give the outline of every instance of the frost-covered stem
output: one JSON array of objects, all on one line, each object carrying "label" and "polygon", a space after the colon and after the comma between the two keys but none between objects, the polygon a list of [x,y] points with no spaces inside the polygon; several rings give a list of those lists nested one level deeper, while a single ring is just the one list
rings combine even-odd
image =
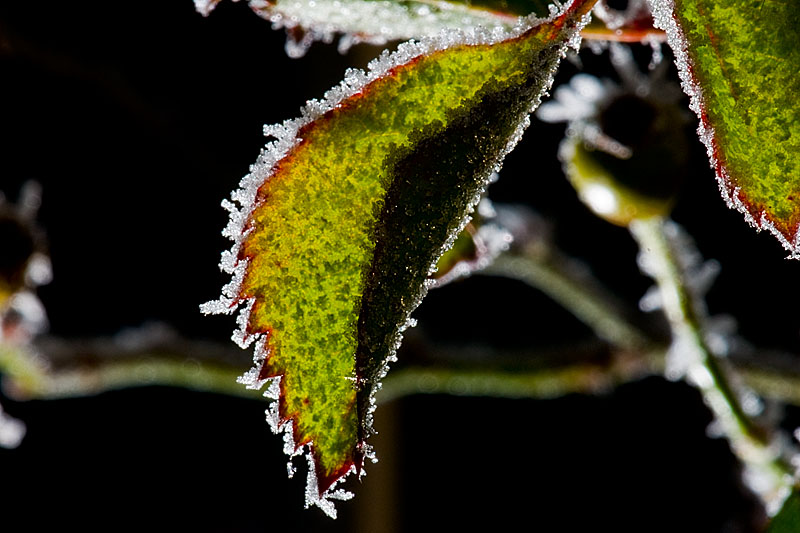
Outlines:
[{"label": "frost-covered stem", "polygon": [[743,409],[738,392],[720,361],[715,358],[704,338],[700,310],[690,290],[675,249],[666,231],[665,220],[659,217],[632,221],[629,228],[640,249],[640,267],[654,279],[660,292],[663,310],[670,325],[673,337],[670,357],[680,357],[683,376],[679,375],[698,388],[715,418],[715,429],[727,438],[733,451],[745,466],[745,474],[750,487],[761,497],[769,511],[777,510],[795,483],[793,468],[783,456],[785,443],[757,424]]},{"label": "frost-covered stem", "polygon": [[500,276],[521,281],[543,292],[591,328],[598,337],[617,347],[636,350],[654,344],[647,336],[627,320],[619,310],[619,306],[615,300],[591,275],[588,268],[575,260],[560,257],[553,251],[544,252],[535,248],[530,248],[518,253],[501,254],[493,263],[480,273],[486,275]]}]

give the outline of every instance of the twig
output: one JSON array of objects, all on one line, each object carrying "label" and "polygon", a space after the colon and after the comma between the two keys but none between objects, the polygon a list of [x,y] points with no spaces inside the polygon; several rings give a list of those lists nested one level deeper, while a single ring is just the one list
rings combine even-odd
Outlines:
[{"label": "twig", "polygon": [[670,239],[667,223],[659,217],[635,220],[628,226],[640,248],[640,267],[654,279],[660,291],[662,307],[671,327],[673,338],[667,363],[676,377],[683,376],[700,390],[706,403],[715,417],[715,428],[728,439],[734,452],[745,465],[751,488],[763,499],[768,511],[776,511],[795,485],[794,470],[786,456],[786,444],[758,424],[743,408],[739,394],[729,378],[725,369],[708,348],[703,334],[702,319],[703,313],[695,297],[688,287],[689,281]]},{"label": "twig", "polygon": [[31,347],[0,343],[0,370],[4,375],[4,391],[10,396],[20,400],[37,398],[42,399],[88,396],[111,390],[152,385],[163,385],[251,398],[259,397],[259,393],[245,388],[235,381],[249,365],[247,353],[234,347],[229,348],[212,343],[184,340],[163,326],[149,325],[134,332],[128,331],[115,337],[78,340],[43,338]]},{"label": "twig", "polygon": [[[249,354],[233,346],[183,339],[161,326],[148,326],[134,332],[124,332],[116,337],[79,340],[43,338],[31,348],[0,343],[0,372],[4,373],[4,392],[17,399],[50,399],[87,396],[111,390],[152,385],[170,386],[249,398],[260,398],[260,394],[239,385],[235,379],[249,367]],[[599,343],[589,346],[571,346],[548,353],[503,351],[484,346],[469,347],[470,357],[465,358],[465,347],[432,344],[419,327],[407,332],[403,350],[420,353],[430,361],[447,361],[447,366],[411,366],[394,370],[385,379],[378,400],[384,403],[407,395],[430,393],[501,397],[550,398],[572,393],[594,394],[607,391],[620,384],[664,373],[666,345],[654,342],[649,349],[612,347]],[[728,357],[745,384],[765,397],[800,406],[800,372],[785,363],[791,359],[781,354],[732,352]],[[538,362],[536,368],[509,368],[509,364],[523,360]],[[489,366],[466,363],[467,360],[488,362]],[[590,285],[578,284],[581,291]]]},{"label": "twig", "polygon": [[476,397],[545,399],[561,397],[570,393],[593,394],[608,393],[620,384],[635,381],[658,373],[656,367],[650,365],[657,357],[632,358],[629,353],[621,353],[604,364],[587,362],[572,364],[557,368],[546,367],[521,371],[485,368],[419,367],[409,367],[397,370],[387,375],[377,396],[378,404],[384,404],[402,397],[419,394],[441,394]]},{"label": "twig", "polygon": [[591,276],[587,267],[570,258],[563,257],[553,251],[544,251],[531,246],[519,252],[503,254],[479,274],[485,275],[500,276],[521,281],[545,293],[591,328],[599,338],[621,348],[636,350],[653,345],[654,341],[647,335],[625,318],[616,299]]}]

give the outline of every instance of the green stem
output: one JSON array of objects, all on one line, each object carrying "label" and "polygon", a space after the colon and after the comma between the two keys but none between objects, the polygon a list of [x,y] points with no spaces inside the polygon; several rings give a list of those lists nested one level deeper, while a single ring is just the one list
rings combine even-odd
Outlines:
[{"label": "green stem", "polygon": [[[4,376],[4,390],[15,399],[50,399],[87,396],[111,390],[152,385],[170,386],[250,398],[260,398],[260,393],[247,389],[235,381],[248,366],[246,354],[237,347],[177,340],[170,346],[144,346],[132,353],[105,339],[75,342],[51,338],[47,343],[30,348],[0,344],[0,371]],[[385,403],[400,397],[416,394],[453,394],[498,397],[552,398],[571,393],[593,394],[652,375],[663,375],[665,347],[654,344],[654,348],[646,350],[616,349],[607,350],[601,346],[583,348],[576,346],[558,350],[558,354],[507,352],[476,346],[476,351],[492,351],[475,358],[498,363],[493,367],[464,368],[412,366],[393,370],[385,379],[377,400]],[[800,374],[783,364],[786,355],[759,353],[754,356],[731,354],[729,358],[746,385],[768,398],[800,406]],[[408,331],[405,346],[421,352],[426,359],[452,361],[462,359],[464,348],[433,344],[417,329]],[[521,360],[542,361],[541,367],[510,370],[499,368],[507,363]]]},{"label": "green stem", "polygon": [[118,353],[114,355],[89,353],[63,340],[62,349],[76,348],[72,357],[63,364],[54,365],[51,361],[35,352],[35,348],[0,344],[0,368],[4,375],[4,391],[14,399],[54,399],[87,396],[118,389],[155,385],[163,385],[243,397],[257,398],[261,393],[244,388],[235,379],[243,373],[242,367],[216,362],[202,361],[180,353],[156,349],[148,349],[134,354]]},{"label": "green stem", "polygon": [[600,286],[592,276],[588,274],[588,268],[574,260],[563,257],[553,251],[542,251],[535,248],[528,248],[519,253],[503,254],[479,274],[498,276],[519,280],[543,292],[591,328],[598,337],[617,347],[636,350],[652,345],[652,341],[641,331],[630,323],[619,310],[620,306],[611,294]]},{"label": "green stem", "polygon": [[758,476],[760,487],[750,486],[758,493],[769,509],[777,508],[795,484],[794,470],[785,456],[784,444],[755,422],[742,408],[739,395],[722,365],[714,356],[704,340],[701,318],[703,313],[687,286],[686,276],[667,233],[666,222],[658,217],[632,221],[629,228],[641,250],[640,263],[643,270],[655,280],[661,295],[663,310],[670,324],[673,336],[672,345],[667,362],[668,375],[677,378],[683,376],[700,390],[706,403],[714,415],[717,428],[728,438],[732,449],[752,475]]},{"label": "green stem", "polygon": [[571,393],[592,394],[606,393],[623,383],[634,381],[655,374],[652,367],[644,363],[644,359],[634,361],[629,358],[624,357],[606,364],[580,363],[558,368],[544,368],[523,371],[480,368],[476,369],[462,369],[447,367],[410,367],[396,370],[386,377],[376,399],[381,405],[402,397],[420,394],[440,394],[475,397],[544,399],[557,398]]}]

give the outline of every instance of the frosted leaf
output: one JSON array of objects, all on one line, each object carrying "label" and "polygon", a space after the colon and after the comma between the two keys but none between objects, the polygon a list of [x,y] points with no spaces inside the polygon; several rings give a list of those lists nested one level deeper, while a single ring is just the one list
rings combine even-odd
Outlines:
[{"label": "frosted leaf", "polygon": [[291,458],[298,455],[303,452],[296,445],[293,434],[294,425],[292,420],[288,420],[278,429],[283,432],[283,437],[284,443],[283,452]]},{"label": "frosted leaf", "polygon": [[[320,41],[330,44],[339,34],[338,50],[345,53],[352,45],[363,43],[382,45],[390,41],[437,36],[444,29],[473,29],[480,26],[493,31],[505,32],[517,25],[520,13],[503,12],[503,5],[499,4],[492,9],[474,6],[467,2],[446,2],[432,3],[421,0],[413,0],[401,2],[389,0],[249,0],[249,5],[254,12],[271,23],[274,29],[283,29],[287,31],[286,52],[291,57],[302,57],[313,42]],[[220,0],[195,0],[196,10],[207,16]],[[533,3],[531,8],[541,6]],[[540,16],[548,14],[539,11]]]},{"label": "frosted leaf", "polygon": [[[796,122],[798,106],[796,97],[798,84],[795,68],[798,60],[796,9],[793,5],[779,2],[763,3],[677,3],[673,0],[649,0],[656,26],[664,30],[673,53],[683,89],[690,99],[690,108],[698,117],[697,135],[705,146],[710,165],[714,169],[721,195],[729,207],[740,212],[751,227],[771,232],[794,259],[800,257],[800,235],[797,222],[799,215],[795,197],[798,185],[797,140],[789,125]],[[752,35],[770,35],[769,39],[753,39]],[[729,46],[719,47],[716,42],[726,42]]]},{"label": "frosted leaf", "polygon": [[[401,44],[394,53],[385,52],[363,71],[348,70],[343,81],[303,108],[299,118],[263,128],[270,141],[224,206],[231,214],[224,234],[234,241],[230,251],[221,257],[220,268],[232,275],[218,300],[202,306],[204,312],[227,313],[239,307],[235,340],[243,346],[255,342],[254,367],[238,380],[253,389],[271,383],[267,395],[274,398],[265,415],[272,430],[283,435],[285,452],[291,456],[304,452],[309,463],[305,502],[335,516],[332,500],[348,498],[350,493],[334,489],[337,482],[358,469],[373,453],[364,441],[373,433],[374,395],[395,356],[404,330],[414,324],[411,314],[432,284],[424,277],[465,226],[503,158],[519,140],[543,91],[549,87],[558,59],[585,21],[590,2],[577,0],[547,26],[534,17],[522,18],[514,29],[468,28]],[[481,235],[492,254],[508,245],[508,233],[497,230]],[[419,242],[410,254],[408,244],[418,237]]]}]

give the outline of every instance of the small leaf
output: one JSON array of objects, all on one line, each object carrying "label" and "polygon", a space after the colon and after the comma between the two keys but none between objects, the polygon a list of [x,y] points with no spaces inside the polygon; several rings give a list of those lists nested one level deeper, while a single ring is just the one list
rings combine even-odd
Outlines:
[{"label": "small leaf", "polygon": [[336,513],[329,499],[346,495],[333,489],[334,483],[351,471],[359,471],[371,453],[365,441],[372,431],[373,396],[410,320],[409,316],[424,295],[436,261],[468,221],[468,216],[505,154],[513,147],[528,122],[528,115],[552,81],[553,72],[568,43],[574,43],[593,1],[575,0],[560,16],[532,27],[538,20],[502,36],[476,31],[450,33],[440,38],[402,44],[394,54],[385,53],[365,72],[349,70],[343,83],[327,93],[325,101],[309,101],[301,118],[264,129],[277,140],[268,145],[232,197],[242,208],[225,201],[232,218],[224,233],[235,241],[231,252],[224,252],[221,267],[234,276],[220,300],[204,305],[204,312],[230,313],[243,304],[235,339],[244,346],[255,341],[255,366],[241,381],[256,389],[271,381],[268,395],[279,400],[272,404],[268,418],[275,431],[283,431],[289,456],[308,446],[310,470],[306,500],[332,515]]},{"label": "small leaf", "polygon": [[680,70],[685,92],[691,97],[691,106],[700,118],[699,134],[706,146],[723,195],[730,206],[742,212],[749,223],[757,228],[770,230],[795,257],[800,257],[800,127],[800,75],[800,12],[796,3],[776,0],[650,0],[657,25],[666,30]]},{"label": "small leaf", "polygon": [[778,513],[772,520],[766,532],[767,533],[795,533],[800,530],[800,493],[794,491],[784,503],[781,509]]}]

